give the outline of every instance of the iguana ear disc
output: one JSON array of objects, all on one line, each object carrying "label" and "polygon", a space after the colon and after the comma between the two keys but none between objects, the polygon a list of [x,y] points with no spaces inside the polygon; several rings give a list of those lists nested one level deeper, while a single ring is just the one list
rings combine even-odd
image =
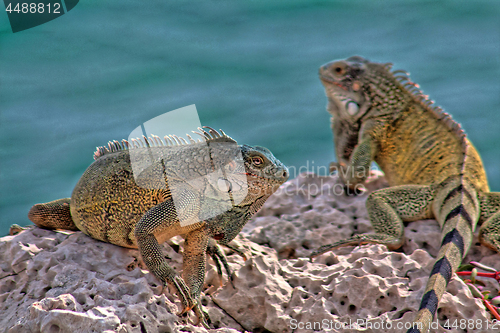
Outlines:
[{"label": "iguana ear disc", "polygon": [[348,101],[345,106],[348,113],[348,114],[353,116],[356,115],[359,111],[359,106],[356,102],[352,101]]}]

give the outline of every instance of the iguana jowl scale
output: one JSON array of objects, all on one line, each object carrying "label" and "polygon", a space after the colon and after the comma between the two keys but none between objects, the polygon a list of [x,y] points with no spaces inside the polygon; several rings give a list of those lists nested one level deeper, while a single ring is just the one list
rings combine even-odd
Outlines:
[{"label": "iguana jowl scale", "polygon": [[[198,142],[188,136],[190,143],[175,136],[165,137],[165,142],[155,136],[131,142],[111,141],[107,147],[99,147],[94,155],[95,161],[89,166],[75,187],[71,197],[33,206],[28,215],[31,221],[43,228],[79,230],[96,239],[129,248],[138,248],[148,269],[165,284],[170,284],[176,289],[183,304],[183,312],[193,309],[202,325],[208,327],[205,314],[198,301],[205,275],[207,254],[212,256],[221,275],[220,262],[230,276],[229,268],[224,255],[217,243],[227,245],[240,231],[253,214],[257,212],[270,195],[288,178],[288,169],[266,148],[255,146],[239,145],[222,131],[218,132],[206,126],[209,130],[200,129],[203,140]],[[159,244],[176,235],[183,235],[185,239],[182,278],[168,264],[163,255]],[[221,169],[228,174],[243,176],[244,184],[237,184],[238,177],[231,178],[233,184],[220,188],[205,180],[204,176]],[[155,163],[143,168],[139,178],[134,176],[131,158],[139,162],[156,155],[176,163]],[[221,191],[228,191],[233,204],[229,211],[211,214],[215,205],[219,205]],[[190,180],[201,178],[202,188],[194,188]],[[174,203],[172,192],[174,185],[181,198]],[[182,224],[180,218],[191,223]],[[241,200],[232,200],[240,194]],[[141,187],[136,183],[137,178],[141,183]]]},{"label": "iguana jowl scale", "polygon": [[424,96],[404,71],[391,71],[391,64],[373,63],[361,57],[355,56],[344,60],[331,62],[321,67],[319,72],[328,100],[328,110],[332,117],[332,126],[338,163],[331,164],[331,169],[340,168],[339,175],[350,190],[366,181],[372,161],[376,162],[384,172],[391,187],[372,192],[367,199],[366,205],[375,233],[356,235],[351,238],[322,247],[312,255],[316,256],[337,247],[367,243],[386,244],[391,250],[400,247],[404,241],[404,222],[422,219],[436,219],[442,228],[442,243],[423,296],[413,327],[408,332],[427,332],[448,283],[470,247],[474,230],[480,224],[479,235],[482,244],[500,252],[500,193],[490,192],[482,163],[478,153],[458,124]]}]

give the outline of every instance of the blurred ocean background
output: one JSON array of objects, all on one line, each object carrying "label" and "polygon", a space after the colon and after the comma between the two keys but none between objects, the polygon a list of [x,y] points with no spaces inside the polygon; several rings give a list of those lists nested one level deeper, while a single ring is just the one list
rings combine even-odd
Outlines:
[{"label": "blurred ocean background", "polygon": [[85,169],[92,163],[95,147],[106,144],[109,140],[127,138],[130,132],[140,124],[163,113],[195,103],[202,124],[222,129],[240,143],[265,146],[288,166],[316,171],[334,159],[332,137],[323,89],[317,77],[318,66],[328,61],[359,54],[373,61],[394,62],[394,69],[406,69],[427,94],[462,124],[483,158],[492,190],[500,191],[500,1],[374,1],[370,0],[332,1],[293,0],[283,1],[178,1],[82,0],[72,11],[48,23],[13,34],[6,13],[0,11],[0,236],[7,234],[10,224],[28,225],[27,213],[32,204],[70,196],[74,186]]}]

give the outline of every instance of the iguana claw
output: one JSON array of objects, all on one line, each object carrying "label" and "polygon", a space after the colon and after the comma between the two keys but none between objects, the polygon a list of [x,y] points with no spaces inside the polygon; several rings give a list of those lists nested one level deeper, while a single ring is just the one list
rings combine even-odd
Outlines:
[{"label": "iguana claw", "polygon": [[242,257],[245,262],[248,258],[248,254],[242,250],[237,247],[237,246],[230,244],[228,244],[224,245]]},{"label": "iguana claw", "polygon": [[212,258],[215,264],[218,274],[220,281],[220,286],[223,287],[223,277],[221,263],[224,267],[228,277],[229,281],[234,289],[233,278],[233,274],[228,264],[226,257],[218,245],[214,242],[209,244],[207,248],[207,252]]},{"label": "iguana claw", "polygon": [[350,188],[348,185],[344,185],[344,188],[343,188],[345,196],[355,196],[362,195],[366,190],[367,189],[355,187],[354,189]]},{"label": "iguana claw", "polygon": [[183,305],[183,310],[177,315],[181,315],[185,313],[186,313],[192,309],[197,305],[197,301],[192,298],[190,294],[190,290],[189,289],[182,278],[179,276],[175,276],[173,279],[172,284],[173,286],[176,290]]},{"label": "iguana claw", "polygon": [[198,303],[193,309],[197,317],[197,322],[196,320],[195,326],[197,326],[200,324],[206,329],[210,329],[208,323],[210,320],[208,313],[202,310],[200,305]]},{"label": "iguana claw", "polygon": [[182,278],[178,276],[174,277],[172,285],[177,289],[180,298],[183,305],[183,310],[177,314],[181,316],[187,313],[191,310],[193,310],[197,318],[197,322],[193,325],[197,326],[201,324],[205,329],[210,329],[208,324],[207,319],[209,319],[208,313],[202,310],[200,303],[193,299],[190,294],[189,289]]},{"label": "iguana claw", "polygon": [[355,196],[363,194],[365,191],[365,189],[356,185],[353,187],[348,184],[345,183],[345,179],[344,178],[348,172],[347,165],[346,167],[345,163],[339,162],[331,162],[329,166],[329,170],[330,174],[336,172],[343,183],[343,191],[346,196]]},{"label": "iguana claw", "polygon": [[27,229],[26,227],[22,227],[16,224],[12,224],[14,225],[11,225],[9,231],[9,235],[14,236],[12,235],[16,235],[23,231]]}]

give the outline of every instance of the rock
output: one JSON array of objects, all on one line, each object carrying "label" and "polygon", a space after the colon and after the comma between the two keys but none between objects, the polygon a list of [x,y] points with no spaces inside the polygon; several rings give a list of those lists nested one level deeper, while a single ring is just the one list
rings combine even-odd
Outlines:
[{"label": "rock", "polygon": [[[344,195],[343,186],[337,177],[325,177],[317,176],[311,173],[303,173],[296,178],[287,182],[272,196],[268,200],[256,217],[245,226],[243,232],[251,241],[274,248],[278,251],[280,259],[308,257],[314,249],[351,236],[356,233],[363,233],[373,231],[365,208],[366,194],[361,196],[348,197]],[[372,181],[368,187],[368,191],[386,185],[381,173],[374,172],[372,176]]]},{"label": "rock", "polygon": [[213,297],[213,301],[220,307],[224,309],[232,318],[238,318],[238,322],[247,330],[254,332],[262,332],[266,330],[273,332],[288,332],[287,326],[291,318],[285,314],[287,309],[287,304],[292,292],[292,288],[280,274],[281,267],[277,261],[263,256],[255,256],[246,261],[244,265],[239,269],[237,278],[235,281],[235,289],[226,287]]},{"label": "rock", "polygon": [[[335,176],[321,177],[306,173],[286,183],[266,203],[256,217],[249,222],[235,241],[247,254],[247,261],[231,250],[226,249],[229,265],[235,273],[234,289],[225,276],[221,282],[210,258],[201,302],[211,318],[211,332],[385,332],[405,331],[404,325],[409,325],[418,307],[440,243],[439,225],[433,220],[409,222],[405,229],[406,242],[400,252],[389,251],[383,245],[367,245],[342,248],[323,254],[310,263],[308,256],[315,248],[349,237],[354,234],[372,231],[364,205],[368,192],[386,186],[380,173],[375,172],[365,194],[353,197],[344,197],[341,185]],[[181,302],[167,290],[162,293],[160,282],[145,270],[137,250],[127,249],[94,240],[80,232],[62,233],[31,227],[17,235],[0,237],[0,331],[13,333],[22,332],[208,332],[203,328],[194,326],[195,316],[177,317]],[[489,316],[480,300],[474,298],[463,281],[454,275],[441,301],[437,321],[441,326],[448,320],[473,319],[484,328],[466,329],[459,332],[494,332],[485,328]],[[464,262],[475,260],[500,270],[498,254],[479,245],[475,240]],[[176,237],[163,246],[164,255],[178,272],[182,267],[182,238]],[[498,283],[491,279],[484,279],[488,290],[498,290]],[[433,332],[450,332],[439,325]]]}]

